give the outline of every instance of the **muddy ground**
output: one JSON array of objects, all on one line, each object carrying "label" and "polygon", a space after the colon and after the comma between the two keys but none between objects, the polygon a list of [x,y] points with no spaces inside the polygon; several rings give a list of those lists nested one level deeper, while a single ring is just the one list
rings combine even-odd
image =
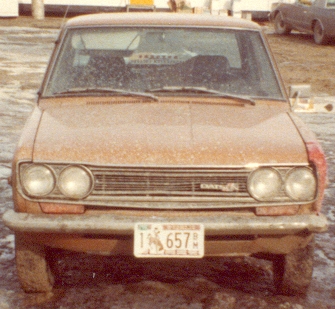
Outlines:
[{"label": "muddy ground", "polygon": [[[329,166],[329,186],[326,193],[323,211],[327,216],[331,225],[328,232],[317,236],[313,282],[306,297],[286,297],[275,294],[272,282],[272,267],[268,262],[247,258],[234,259],[187,261],[152,261],[104,257],[96,257],[67,253],[64,258],[55,252],[60,278],[54,291],[48,294],[36,294],[28,295],[22,292],[15,273],[13,234],[0,222],[0,309],[80,309],[112,308],[123,309],[167,309],[171,308],[188,309],[242,309],[246,308],[263,309],[326,309],[335,308],[335,212],[334,208],[335,188],[335,155],[333,149],[335,141],[335,114],[306,114],[301,116],[318,136],[325,150]],[[11,191],[6,179],[10,174],[10,162],[18,137],[34,103],[35,96],[62,20],[58,18],[48,18],[42,22],[26,17],[16,19],[0,19],[0,216],[12,206]],[[312,93],[318,97],[335,97],[335,43],[325,46],[315,45],[311,36],[295,33],[287,37],[274,35],[272,26],[267,23],[262,23],[274,52],[286,85],[306,83],[312,84]]]},{"label": "muddy ground", "polygon": [[267,24],[268,38],[277,61],[283,78],[286,85],[299,84],[310,84],[312,87],[312,92],[317,96],[328,95],[335,96],[335,42],[331,42],[329,45],[323,46],[315,45],[312,35],[302,34],[294,31],[291,35],[285,36],[277,35],[273,34],[273,30],[272,25]]}]

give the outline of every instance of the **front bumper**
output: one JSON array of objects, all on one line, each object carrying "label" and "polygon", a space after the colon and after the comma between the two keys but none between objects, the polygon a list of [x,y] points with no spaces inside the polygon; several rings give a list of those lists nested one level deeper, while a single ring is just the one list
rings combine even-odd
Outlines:
[{"label": "front bumper", "polygon": [[316,233],[325,232],[329,226],[325,215],[302,215],[270,217],[231,215],[224,214],[212,216],[205,216],[205,215],[190,217],[149,216],[145,217],[104,214],[86,215],[87,214],[78,215],[62,214],[64,215],[18,213],[12,210],[7,210],[3,216],[3,220],[6,226],[15,232],[28,233],[45,233],[91,235],[116,235],[131,236],[134,232],[134,224],[137,222],[143,222],[158,223],[177,222],[200,223],[204,224],[205,232],[205,236],[244,235],[292,235],[302,233]]}]

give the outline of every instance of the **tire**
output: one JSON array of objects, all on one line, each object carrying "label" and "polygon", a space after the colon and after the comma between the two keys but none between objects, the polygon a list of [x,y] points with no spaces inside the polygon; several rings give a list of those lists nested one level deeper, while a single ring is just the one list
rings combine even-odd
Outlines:
[{"label": "tire", "polygon": [[281,13],[277,13],[274,20],[274,27],[275,31],[277,34],[286,35],[290,34],[292,30],[287,24],[283,21]]},{"label": "tire", "polygon": [[54,277],[51,271],[49,263],[46,257],[46,248],[42,245],[37,244],[28,242],[20,235],[15,235],[15,245],[16,265],[18,277],[21,284],[23,290],[28,293],[37,292],[49,292],[52,290],[54,282]]},{"label": "tire", "polygon": [[325,34],[324,28],[321,22],[317,21],[316,22],[313,28],[314,38],[314,42],[319,45],[323,45],[328,43],[329,39]]},{"label": "tire", "polygon": [[306,294],[309,285],[312,279],[313,268],[314,254],[314,239],[304,248],[300,248],[295,250],[288,254],[284,255],[280,255],[276,256],[273,262],[273,272],[274,284],[278,294],[286,295],[291,296],[297,295]]}]

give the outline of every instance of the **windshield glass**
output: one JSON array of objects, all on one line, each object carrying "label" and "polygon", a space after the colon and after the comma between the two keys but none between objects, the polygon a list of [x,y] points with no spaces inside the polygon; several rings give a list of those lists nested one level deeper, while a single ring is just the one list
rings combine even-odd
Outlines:
[{"label": "windshield glass", "polygon": [[[178,96],[185,95],[190,95],[192,87],[200,87],[233,95],[241,95],[250,97],[282,99],[283,97],[262,39],[259,33],[255,31],[224,29],[181,28],[149,28],[92,27],[79,29],[69,29],[63,43],[52,72],[43,93],[44,96],[63,95],[74,92],[73,89],[82,89],[105,88],[136,92],[148,92],[153,91],[157,97],[169,87],[177,87],[187,89],[184,93],[178,90]],[[207,94],[196,92],[197,96]],[[169,95],[173,95],[173,91],[169,91]]]}]

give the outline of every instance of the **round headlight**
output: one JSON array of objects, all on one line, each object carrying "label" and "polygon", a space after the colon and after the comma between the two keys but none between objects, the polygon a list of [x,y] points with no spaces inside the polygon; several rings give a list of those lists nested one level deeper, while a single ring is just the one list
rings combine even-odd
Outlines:
[{"label": "round headlight", "polygon": [[250,174],[248,181],[248,190],[251,196],[257,200],[262,201],[269,201],[273,200],[280,195],[281,190],[282,186],[282,180],[281,176],[278,171],[272,168],[259,168]]},{"label": "round headlight", "polygon": [[58,187],[62,194],[69,198],[76,199],[81,199],[87,197],[90,193],[93,187],[93,178],[90,172],[86,168],[78,166],[69,166],[62,170],[59,176],[58,181]]},{"label": "round headlight", "polygon": [[36,197],[40,197],[45,196],[51,193],[55,186],[55,177],[52,169],[45,165],[39,164],[32,164],[27,167],[22,171],[21,175],[21,182],[24,190],[28,195]]},{"label": "round headlight", "polygon": [[295,168],[289,171],[285,181],[285,189],[288,196],[297,201],[309,201],[314,199],[316,194],[316,180],[314,176],[313,171],[308,168]]}]

